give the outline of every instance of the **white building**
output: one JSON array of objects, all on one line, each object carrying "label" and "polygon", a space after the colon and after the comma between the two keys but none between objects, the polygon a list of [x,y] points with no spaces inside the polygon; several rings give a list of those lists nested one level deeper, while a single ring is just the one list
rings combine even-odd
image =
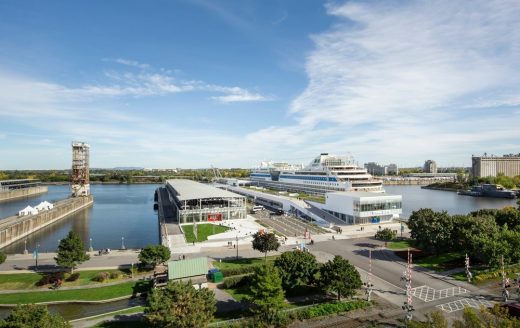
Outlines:
[{"label": "white building", "polygon": [[333,215],[348,224],[364,224],[388,222],[395,218],[399,218],[402,213],[402,196],[383,193],[377,194],[369,192],[334,192],[325,194],[325,204],[314,202],[311,204]]}]

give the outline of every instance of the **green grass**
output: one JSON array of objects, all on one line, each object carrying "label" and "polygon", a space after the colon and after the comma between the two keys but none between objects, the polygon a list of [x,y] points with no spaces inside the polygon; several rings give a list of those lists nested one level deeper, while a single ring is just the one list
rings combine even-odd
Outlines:
[{"label": "green grass", "polygon": [[228,227],[211,224],[197,224],[197,237],[196,239],[193,230],[193,225],[183,225],[182,228],[184,230],[185,238],[188,243],[206,241],[208,238],[208,236],[225,232],[231,229]]},{"label": "green grass", "polygon": [[389,242],[387,247],[390,249],[400,249],[413,248],[415,245],[415,241],[412,239],[406,239],[404,240],[398,240],[390,242]]},{"label": "green grass", "polygon": [[[470,268],[473,275],[472,283],[479,285],[482,284],[501,281],[502,277],[502,270],[497,268],[482,267],[480,268]],[[520,264],[508,266],[505,269],[506,276],[512,281],[517,278],[517,273],[520,273]],[[453,278],[460,281],[467,281],[466,272],[459,272],[452,275]]]},{"label": "green grass", "polygon": [[142,292],[147,291],[150,283],[138,282],[127,282],[119,284],[101,287],[72,290],[66,290],[46,291],[26,293],[19,293],[1,294],[1,304],[21,304],[60,301],[78,300],[91,301],[96,301],[110,299],[125,296],[129,296],[137,292]]},{"label": "green grass", "polygon": [[[241,258],[237,260],[235,259],[226,260],[218,261],[213,261],[213,266],[222,270],[227,269],[233,269],[246,266],[252,266],[264,264],[264,258],[262,257],[260,258]],[[267,263],[272,262],[279,256],[267,256]]]},{"label": "green grass", "polygon": [[447,262],[450,262],[464,257],[464,254],[457,252],[452,252],[439,255],[434,255],[419,259],[415,261],[415,264],[425,268],[431,269],[437,271],[442,271],[448,269],[443,265]]},{"label": "green grass", "polygon": [[[44,275],[41,273],[18,273],[14,274],[0,274],[0,290],[14,290],[37,289],[47,289],[50,285],[39,287],[35,285],[41,278]],[[116,272],[120,273],[120,277],[116,279],[109,279],[103,282],[104,283],[121,281],[125,278],[129,278],[129,270],[124,271],[118,270],[90,270],[86,271],[75,271],[81,274],[80,275],[79,279],[73,282],[63,281],[62,287],[77,286],[84,286],[99,283],[91,279],[99,272]],[[69,277],[66,273],[65,278]]]}]

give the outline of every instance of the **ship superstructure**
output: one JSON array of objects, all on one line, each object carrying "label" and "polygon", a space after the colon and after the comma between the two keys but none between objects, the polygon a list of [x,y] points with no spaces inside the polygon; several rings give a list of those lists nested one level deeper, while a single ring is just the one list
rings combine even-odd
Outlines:
[{"label": "ship superstructure", "polygon": [[327,192],[344,191],[355,191],[384,192],[382,185],[382,180],[376,179],[369,174],[365,168],[359,167],[351,156],[340,156],[323,153],[313,159],[306,167],[292,165],[287,163],[279,163],[265,162],[258,168],[252,170],[251,177],[252,181],[264,186],[281,190],[298,191],[313,194],[323,194]]}]

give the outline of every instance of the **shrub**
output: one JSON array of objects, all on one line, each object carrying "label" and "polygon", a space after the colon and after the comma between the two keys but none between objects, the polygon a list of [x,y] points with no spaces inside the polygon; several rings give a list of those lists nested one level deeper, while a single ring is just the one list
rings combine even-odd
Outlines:
[{"label": "shrub", "polygon": [[4,252],[0,251],[0,264],[4,263],[7,257],[7,256]]},{"label": "shrub", "polygon": [[224,277],[228,277],[237,275],[241,275],[245,274],[252,273],[255,271],[255,267],[257,267],[257,265],[252,265],[248,266],[243,266],[235,268],[223,269],[221,271],[224,276]]},{"label": "shrub", "polygon": [[46,274],[42,276],[40,280],[35,284],[38,286],[42,286],[55,283],[58,279],[61,280],[65,279],[64,278],[64,272],[56,272],[54,273]]},{"label": "shrub", "polygon": [[78,280],[80,276],[80,274],[81,273],[77,272],[72,274],[67,278],[66,277],[66,281],[71,282]]},{"label": "shrub", "polygon": [[250,275],[246,274],[247,275],[234,276],[228,277],[224,279],[222,286],[226,289],[233,288],[237,288],[245,285],[250,282]]},{"label": "shrub", "polygon": [[94,281],[99,282],[103,282],[109,278],[109,273],[107,272],[99,272],[91,279]]},{"label": "shrub", "polygon": [[117,279],[121,276],[120,272],[116,271],[112,272],[111,272],[109,276],[110,279]]},{"label": "shrub", "polygon": [[341,302],[327,303],[321,304],[298,311],[297,310],[296,317],[300,320],[304,320],[322,316],[325,316],[338,313],[346,312],[366,307],[370,305],[370,303],[362,300],[353,300],[355,301]]}]

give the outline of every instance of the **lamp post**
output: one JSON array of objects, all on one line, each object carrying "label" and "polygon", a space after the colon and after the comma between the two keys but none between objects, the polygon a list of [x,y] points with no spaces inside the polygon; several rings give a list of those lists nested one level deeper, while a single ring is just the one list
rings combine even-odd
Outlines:
[{"label": "lamp post", "polygon": [[27,245],[27,239],[25,239],[24,242],[24,253],[25,255],[28,254]]},{"label": "lamp post", "polygon": [[36,245],[36,248],[33,254],[33,256],[35,259],[35,271],[39,270],[38,269],[38,264],[39,250],[39,246],[40,246],[38,242]]},{"label": "lamp post", "polygon": [[131,278],[133,279],[134,278],[134,274],[133,269],[134,264],[132,261],[131,266]]},{"label": "lamp post", "polygon": [[89,238],[89,243],[90,241],[89,248],[89,252],[93,252],[92,239],[93,238]]},{"label": "lamp post", "polygon": [[238,261],[238,234],[236,237],[236,248],[237,254],[236,257]]},{"label": "lamp post", "polygon": [[124,237],[121,237],[122,243],[121,249],[123,250],[127,249],[126,248],[124,244]]}]

